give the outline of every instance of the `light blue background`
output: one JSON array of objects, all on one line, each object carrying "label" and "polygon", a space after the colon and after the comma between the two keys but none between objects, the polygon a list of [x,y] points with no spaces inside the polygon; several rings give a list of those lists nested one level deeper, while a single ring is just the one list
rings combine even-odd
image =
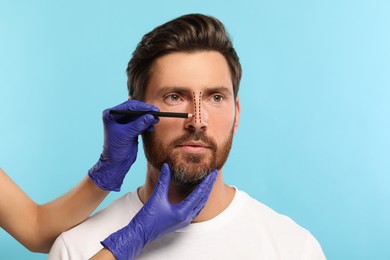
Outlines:
[{"label": "light blue background", "polygon": [[[0,165],[37,203],[44,203],[66,192],[85,176],[86,172],[98,159],[102,146],[102,132],[101,111],[127,99],[125,69],[132,52],[142,35],[160,24],[185,13],[199,12],[216,16],[225,23],[232,37],[244,70],[240,91],[242,114],[239,130],[235,137],[233,150],[224,171],[227,183],[237,186],[276,210],[291,217],[297,222],[311,231],[319,241],[329,259],[390,259],[389,243],[390,195],[390,5],[388,1],[298,1],[53,1],[16,1],[0,1]],[[0,259],[45,259],[46,255],[31,253],[1,229],[0,234]],[[141,153],[132,171],[127,177],[121,193],[112,193],[102,206],[144,182],[145,160]]]}]

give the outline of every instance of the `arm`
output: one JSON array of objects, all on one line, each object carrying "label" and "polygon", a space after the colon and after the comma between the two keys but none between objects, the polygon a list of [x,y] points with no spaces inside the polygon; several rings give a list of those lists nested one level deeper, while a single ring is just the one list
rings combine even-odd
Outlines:
[{"label": "arm", "polygon": [[102,249],[89,260],[116,260],[116,259],[112,253],[106,248],[104,248]]},{"label": "arm", "polygon": [[[42,252],[48,252],[56,237],[62,232],[69,229],[84,220],[101,202],[107,195],[109,191],[119,191],[125,176],[136,159],[138,148],[138,135],[145,130],[153,132],[153,125],[159,121],[151,115],[145,115],[138,118],[127,119],[122,117],[111,117],[108,109],[103,112],[104,134],[104,140],[103,151],[98,162],[88,171],[88,177],[84,178],[75,188],[57,199],[43,205],[38,205],[33,201],[0,169],[0,225],[21,243],[31,251]],[[134,100],[129,100],[111,109],[122,110],[149,111],[158,111],[158,108],[148,104]]]},{"label": "arm", "polygon": [[72,190],[57,199],[43,205],[38,205],[33,201],[8,177],[4,171],[0,169],[0,226],[3,228],[22,244],[31,251],[42,252],[48,252],[56,237],[62,232],[70,228],[84,220],[100,203],[107,196],[108,192],[101,189],[94,184],[90,178],[86,177]]}]

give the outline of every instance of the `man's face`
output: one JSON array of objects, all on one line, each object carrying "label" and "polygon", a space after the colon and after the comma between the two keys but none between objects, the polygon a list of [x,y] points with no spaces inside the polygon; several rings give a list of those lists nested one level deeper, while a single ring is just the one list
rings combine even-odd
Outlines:
[{"label": "man's face", "polygon": [[194,118],[185,119],[177,118],[160,118],[160,122],[154,126],[155,130],[153,133],[143,133],[143,139],[145,153],[149,164],[159,170],[165,161],[169,164],[173,174],[173,180],[180,184],[186,184],[193,185],[198,183],[214,169],[221,169],[227,158],[232,144],[232,138],[238,126],[240,105],[239,100],[234,98],[233,88],[229,68],[225,59],[220,53],[213,51],[200,51],[191,53],[179,52],[166,55],[157,59],[152,66],[151,77],[146,90],[144,101],[160,108],[161,111],[191,113],[195,114]]}]

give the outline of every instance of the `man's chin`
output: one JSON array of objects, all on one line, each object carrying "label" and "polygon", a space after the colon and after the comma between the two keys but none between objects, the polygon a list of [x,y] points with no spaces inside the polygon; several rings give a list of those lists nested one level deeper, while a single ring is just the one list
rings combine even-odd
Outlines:
[{"label": "man's chin", "polygon": [[176,163],[170,164],[172,175],[172,180],[176,183],[180,185],[184,185],[193,186],[199,184],[213,169],[209,164],[203,163],[196,163],[190,162],[184,163],[180,163],[174,162]]}]

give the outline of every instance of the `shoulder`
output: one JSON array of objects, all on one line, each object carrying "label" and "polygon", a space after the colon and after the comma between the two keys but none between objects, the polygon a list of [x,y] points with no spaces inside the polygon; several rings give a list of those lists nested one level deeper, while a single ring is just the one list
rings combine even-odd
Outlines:
[{"label": "shoulder", "polygon": [[70,259],[69,253],[65,244],[62,234],[59,236],[58,236],[53,245],[48,256],[48,260],[69,259]]},{"label": "shoulder", "polygon": [[105,208],[99,211],[77,226],[61,234],[56,240],[49,254],[49,259],[86,259],[92,256],[102,248],[100,241],[104,240],[108,235],[127,225],[138,210],[139,205],[137,201],[134,201],[134,196],[137,196],[136,192],[126,194],[113,202]]},{"label": "shoulder", "polygon": [[287,255],[294,255],[306,256],[302,259],[325,259],[321,247],[315,237],[305,228],[298,224],[291,218],[283,214],[277,212],[268,206],[253,198],[243,191],[237,190],[236,197],[237,200],[241,206],[242,215],[240,214],[241,221],[248,223],[251,229],[255,231],[258,236],[258,240],[270,247],[274,248],[281,253]]},{"label": "shoulder", "polygon": [[252,197],[245,192],[237,189],[235,199],[240,206],[242,211],[246,213],[241,216],[243,217],[252,219],[256,223],[261,223],[265,225],[274,230],[284,230],[301,231],[305,231],[305,229],[299,225],[289,217],[285,215],[279,213],[273,209],[257,200]]}]

